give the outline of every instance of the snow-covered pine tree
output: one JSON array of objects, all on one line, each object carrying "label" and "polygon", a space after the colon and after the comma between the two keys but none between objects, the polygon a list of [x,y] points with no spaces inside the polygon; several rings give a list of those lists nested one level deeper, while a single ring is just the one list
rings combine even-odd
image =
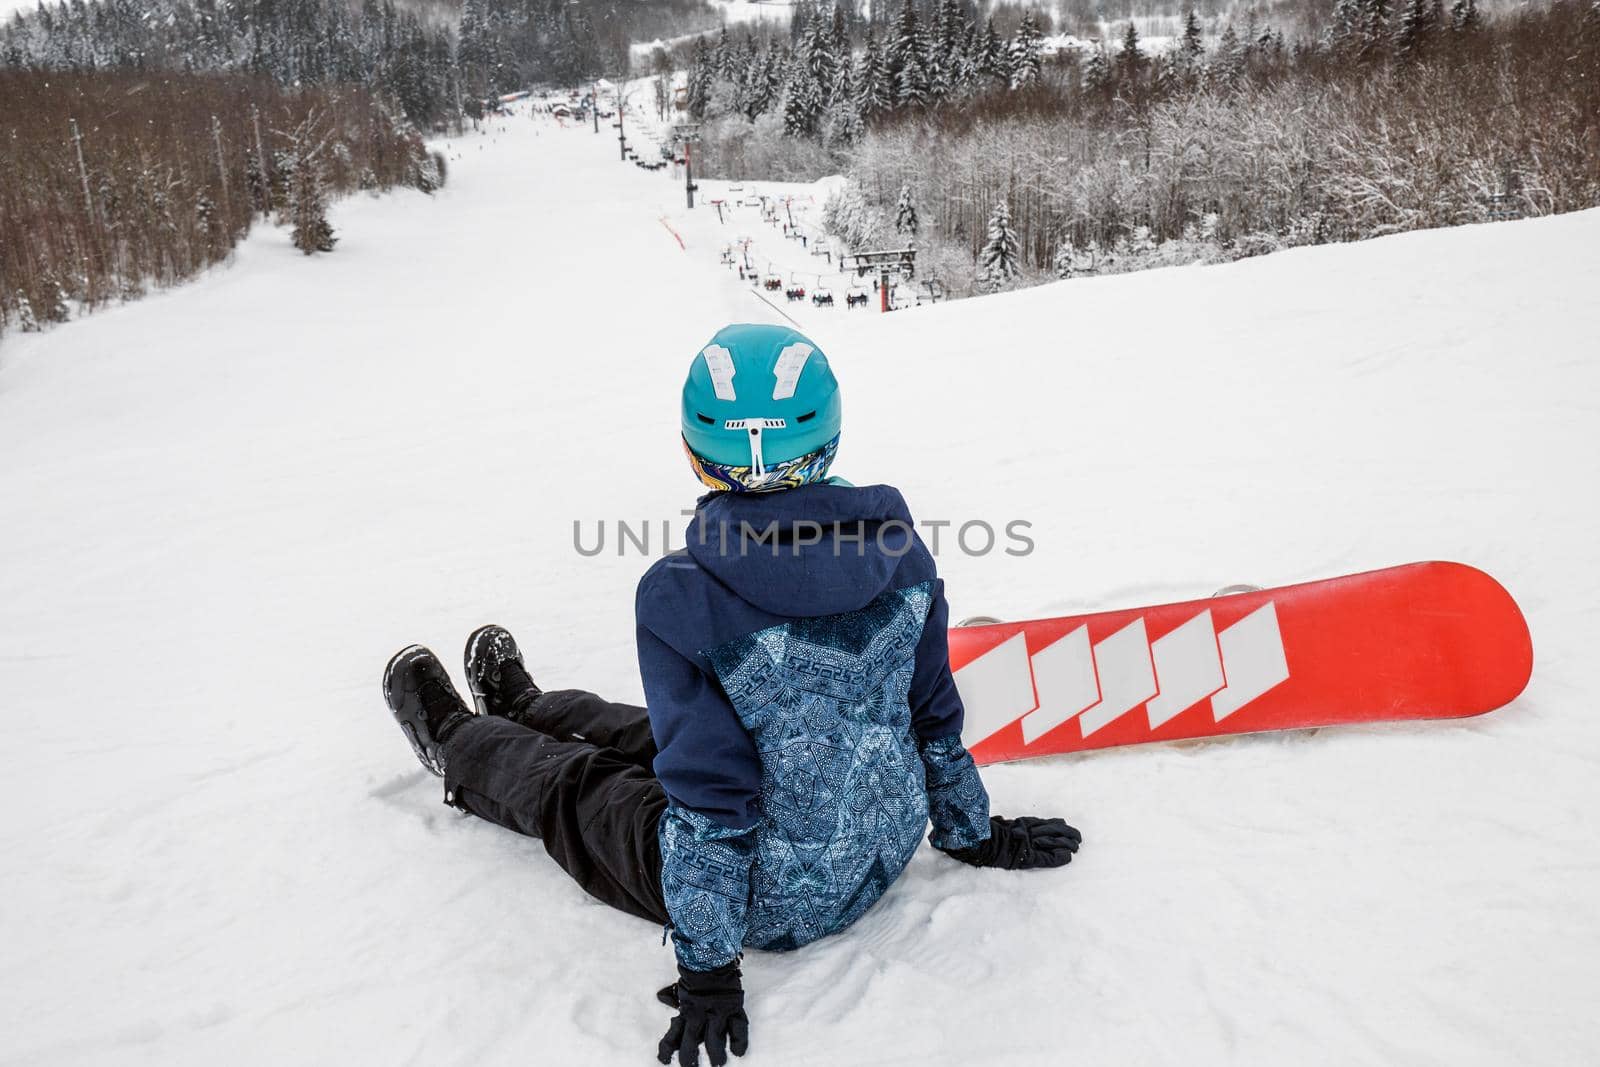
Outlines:
[{"label": "snow-covered pine tree", "polygon": [[215,249],[226,246],[225,240],[217,210],[217,205],[206,191],[202,189],[196,197],[194,231],[203,250],[204,259],[209,261]]},{"label": "snow-covered pine tree", "polygon": [[894,226],[897,233],[914,237],[918,234],[920,226],[918,214],[910,184],[906,183],[902,187],[897,202]]},{"label": "snow-covered pine tree", "polygon": [[327,198],[321,164],[319,160],[320,146],[311,145],[311,118],[296,131],[295,140],[296,147],[289,180],[289,213],[293,228],[291,235],[293,245],[307,255],[317,252],[331,252],[337,241],[333,229],[326,216]]},{"label": "snow-covered pine tree", "polygon": [[262,168],[262,163],[256,152],[251,151],[246,155],[245,189],[254,213],[264,213],[270,211],[270,191],[268,182]]},{"label": "snow-covered pine tree", "polygon": [[866,128],[858,111],[848,97],[841,97],[830,110],[827,125],[827,139],[829,144],[852,144],[859,140]]},{"label": "snow-covered pine tree", "polygon": [[858,140],[864,128],[857,104],[850,65],[847,58],[839,67],[831,103],[827,110],[826,131],[828,143],[850,144]]},{"label": "snow-covered pine tree", "polygon": [[1244,31],[1241,36],[1241,43],[1243,54],[1247,64],[1254,54],[1261,32],[1260,20],[1256,11],[1253,7],[1248,10]]},{"label": "snow-covered pine tree", "polygon": [[969,23],[957,0],[940,0],[934,30],[929,42],[930,89],[936,99],[941,99],[958,91],[960,87],[961,46],[964,32]]},{"label": "snow-covered pine tree", "polygon": [[30,305],[29,311],[34,321],[36,331],[41,324],[66,322],[70,316],[70,301],[68,293],[55,272],[46,271],[36,291],[37,301]]},{"label": "snow-covered pine tree", "polygon": [[1146,64],[1146,58],[1140,48],[1140,39],[1135,22],[1131,18],[1122,36],[1121,45],[1117,57],[1117,67],[1120,75],[1126,80],[1132,81],[1137,79]]},{"label": "snow-covered pine tree", "polygon": [[841,65],[848,65],[851,57],[851,47],[847,14],[839,3],[835,2],[832,9],[829,35],[832,54]]},{"label": "snow-covered pine tree", "polygon": [[715,65],[712,49],[708,47],[704,38],[700,38],[696,42],[686,76],[685,100],[690,117],[698,121],[703,119],[709,99]]},{"label": "snow-covered pine tree", "polygon": [[952,93],[958,96],[968,96],[977,91],[982,62],[981,41],[976,24],[963,13],[961,31],[956,45],[951,75]]},{"label": "snow-covered pine tree", "polygon": [[1383,52],[1390,38],[1391,5],[1389,0],[1362,0],[1363,20],[1363,27],[1360,52],[1363,58],[1374,58]]},{"label": "snow-covered pine tree", "polygon": [[[1455,0],[1451,12],[1451,30],[1458,34],[1471,34],[1476,32],[1481,23],[1475,0]],[[1600,0],[1596,0],[1591,9],[1590,16],[1592,20],[1600,21]]]},{"label": "snow-covered pine tree", "polygon": [[838,78],[839,62],[834,54],[830,22],[820,17],[816,17],[811,20],[802,45],[800,55],[806,68],[819,109],[824,109],[831,103],[833,90]]},{"label": "snow-covered pine tree", "polygon": [[980,254],[980,280],[988,291],[997,291],[1006,287],[1020,275],[1020,249],[1017,236],[1013,228],[1007,202],[1003,196],[996,204],[989,221],[986,242]]},{"label": "snow-covered pine tree", "polygon": [[909,66],[918,66],[919,25],[914,0],[904,0],[896,17],[885,46],[885,63],[890,84],[893,90],[892,104],[897,107],[906,102],[902,94],[902,86],[908,79],[905,72]]},{"label": "snow-covered pine tree", "polygon": [[40,324],[33,310],[30,300],[22,290],[18,289],[15,294],[18,318],[18,328],[23,332],[37,332],[40,328]]},{"label": "snow-covered pine tree", "polygon": [[784,134],[793,137],[809,137],[816,132],[822,110],[820,91],[807,64],[796,62],[793,67],[784,103]]},{"label": "snow-covered pine tree", "polygon": [[907,107],[921,107],[927,104],[929,99],[928,73],[922,47],[922,38],[919,32],[906,56],[895,82],[896,95],[898,106]]},{"label": "snow-covered pine tree", "polygon": [[1111,88],[1113,81],[1110,59],[1103,45],[1098,45],[1091,51],[1083,69],[1083,88],[1089,93],[1106,93]]},{"label": "snow-covered pine tree", "polygon": [[995,79],[1003,85],[1009,86],[1012,73],[1010,55],[1007,42],[1000,37],[990,16],[986,21],[981,40],[980,73]]},{"label": "snow-covered pine tree", "polygon": [[1243,81],[1245,70],[1244,54],[1239,37],[1231,21],[1226,26],[1214,52],[1208,74],[1213,85],[1224,90],[1236,89]]},{"label": "snow-covered pine tree", "polygon": [[894,96],[883,54],[875,32],[869,29],[857,78],[858,112],[865,119],[870,119],[892,109]]},{"label": "snow-covered pine tree", "polygon": [[1036,81],[1041,69],[1040,53],[1042,42],[1042,34],[1031,9],[1024,16],[1009,49],[1011,63],[1010,84],[1012,88],[1018,88]]},{"label": "snow-covered pine tree", "polygon": [[1395,33],[1394,46],[1396,57],[1406,63],[1414,62],[1424,56],[1436,29],[1434,5],[1435,0],[1408,0],[1406,7],[1402,10]]},{"label": "snow-covered pine tree", "polygon": [[1360,51],[1365,37],[1365,15],[1361,0],[1337,0],[1326,36],[1326,42],[1329,49],[1340,54],[1354,54]]},{"label": "snow-covered pine tree", "polygon": [[1182,83],[1190,83],[1196,78],[1203,64],[1204,44],[1202,25],[1195,9],[1191,6],[1185,13],[1184,30],[1177,45],[1172,54],[1174,76]]}]

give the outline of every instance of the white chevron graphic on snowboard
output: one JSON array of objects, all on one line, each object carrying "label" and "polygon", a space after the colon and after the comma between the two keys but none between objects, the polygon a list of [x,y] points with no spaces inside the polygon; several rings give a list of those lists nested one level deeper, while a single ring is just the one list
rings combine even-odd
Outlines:
[{"label": "white chevron graphic on snowboard", "polygon": [[1023,633],[1018,633],[955,672],[954,677],[966,710],[967,736],[978,741],[1020,719],[1025,744],[1030,744],[1075,717],[1085,738],[1143,706],[1150,731],[1209,697],[1214,720],[1219,722],[1290,677],[1274,604],[1269,602],[1218,633],[1208,608],[1151,643],[1142,616],[1091,646],[1087,626],[1079,627],[1029,656]]}]

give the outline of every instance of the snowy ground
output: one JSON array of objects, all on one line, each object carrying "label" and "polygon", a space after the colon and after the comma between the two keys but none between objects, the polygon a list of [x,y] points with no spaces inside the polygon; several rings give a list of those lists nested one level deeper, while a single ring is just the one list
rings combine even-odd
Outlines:
[{"label": "snowy ground", "polygon": [[[470,627],[495,619],[522,635],[541,679],[637,699],[630,606],[644,558],[575,554],[573,521],[674,519],[697,491],[677,448],[676,394],[687,359],[724,320],[771,315],[720,265],[669,179],[617,164],[614,140],[522,116],[454,145],[449,189],[341,204],[337,253],[307,261],[269,231],[197,284],[0,347],[0,668],[12,801],[0,817],[0,1031],[8,1064],[646,1063],[668,1015],[650,994],[673,975],[658,929],[586,901],[533,842],[455,815],[389,722],[376,682],[393,649],[421,639],[453,662]],[[1030,519],[1039,548],[1028,558],[942,556],[955,613],[1019,617],[1204,594],[1228,582],[1277,583],[1423,558],[1464,559],[1499,576],[1527,609],[1538,660],[1526,697],[1486,719],[1116,751],[987,771],[997,811],[1063,813],[1086,833],[1084,852],[1065,872],[1011,874],[970,870],[928,851],[860,925],[796,954],[748,959],[754,1064],[1588,1064],[1600,1050],[1597,820],[1600,416],[1600,212],[1060,285],[887,315],[820,311],[805,320],[837,367],[848,397],[841,475],[900,484],[922,518]]]}]

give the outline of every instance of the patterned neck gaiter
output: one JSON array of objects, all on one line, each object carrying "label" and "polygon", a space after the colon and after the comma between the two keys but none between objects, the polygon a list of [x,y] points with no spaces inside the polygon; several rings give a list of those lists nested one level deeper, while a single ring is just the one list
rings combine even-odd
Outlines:
[{"label": "patterned neck gaiter", "polygon": [[789,460],[767,466],[763,473],[756,475],[751,467],[718,464],[697,455],[684,440],[684,448],[697,478],[711,490],[741,492],[764,492],[795,488],[826,479],[839,445],[839,434],[820,448]]}]

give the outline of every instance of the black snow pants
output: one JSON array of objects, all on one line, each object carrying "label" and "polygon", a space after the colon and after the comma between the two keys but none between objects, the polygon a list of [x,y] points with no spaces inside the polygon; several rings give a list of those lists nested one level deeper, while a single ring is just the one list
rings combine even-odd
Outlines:
[{"label": "black snow pants", "polygon": [[667,799],[651,768],[656,751],[645,708],[611,703],[583,690],[547,691],[519,711],[516,719],[479,715],[456,729],[443,744],[447,797],[457,806],[491,822],[542,840],[550,856],[592,896],[625,912],[663,924],[668,922],[662,891],[658,827]]}]

